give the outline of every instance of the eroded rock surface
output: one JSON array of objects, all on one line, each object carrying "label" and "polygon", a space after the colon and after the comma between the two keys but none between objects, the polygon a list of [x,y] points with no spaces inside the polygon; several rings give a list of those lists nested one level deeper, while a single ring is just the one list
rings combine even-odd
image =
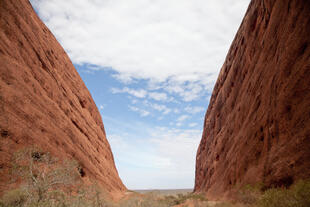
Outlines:
[{"label": "eroded rock surface", "polygon": [[106,138],[104,127],[98,110],[90,94],[66,53],[46,26],[39,19],[28,0],[0,0],[0,132],[0,190],[6,187],[5,181],[7,177],[5,173],[9,165],[12,154],[17,150],[26,146],[35,145],[54,154],[61,158],[75,158],[83,168],[83,177],[94,179],[112,193],[122,192],[126,189],[120,179],[114,163],[114,159],[108,142]]},{"label": "eroded rock surface", "polygon": [[264,183],[265,187],[278,186],[288,186],[297,180],[310,177],[310,0],[252,0],[241,25],[232,44],[213,91],[209,106],[205,118],[204,129],[201,142],[197,153],[195,187],[195,192],[205,192],[210,198],[222,198],[229,195],[236,187],[246,184]]}]

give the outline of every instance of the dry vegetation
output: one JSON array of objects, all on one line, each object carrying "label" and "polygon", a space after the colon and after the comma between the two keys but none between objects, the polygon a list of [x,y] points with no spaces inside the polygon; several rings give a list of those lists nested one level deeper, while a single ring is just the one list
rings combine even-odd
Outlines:
[{"label": "dry vegetation", "polygon": [[16,153],[14,157],[12,158],[11,175],[14,179],[10,182],[21,183],[19,188],[10,190],[4,193],[0,201],[0,207],[98,207],[109,206],[106,197],[104,191],[94,185],[86,186],[81,181],[81,177],[79,173],[81,169],[79,165],[76,161],[70,160],[61,161],[51,156],[49,153],[43,152],[35,148],[31,148],[22,150]]},{"label": "dry vegetation", "polygon": [[170,207],[174,206],[183,207],[310,207],[310,181],[299,181],[288,189],[284,188],[274,188],[262,191],[260,186],[245,186],[239,193],[238,202],[234,203],[228,203],[208,201],[203,195],[191,193],[172,195],[162,195],[158,193],[151,193],[143,194],[132,192],[125,198],[117,203],[112,203],[106,193],[101,189],[95,185],[87,186],[81,182],[80,169],[79,164],[75,161],[60,161],[54,158],[48,153],[43,152],[34,148],[18,151],[12,160],[11,174],[14,179],[12,182],[21,183],[18,188],[9,190],[3,194],[0,200],[0,207]]}]

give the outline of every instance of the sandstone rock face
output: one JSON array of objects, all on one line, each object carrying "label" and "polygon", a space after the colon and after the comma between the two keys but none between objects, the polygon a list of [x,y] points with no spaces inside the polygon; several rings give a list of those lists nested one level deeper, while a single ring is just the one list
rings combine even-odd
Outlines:
[{"label": "sandstone rock face", "polygon": [[109,143],[106,138],[104,127],[98,110],[90,94],[70,60],[66,53],[49,30],[41,21],[36,14],[28,0],[0,0],[0,132],[0,190],[5,186],[4,182],[6,170],[9,165],[12,154],[18,149],[30,145],[35,145],[54,154],[61,158],[75,158],[83,168],[83,175],[87,178],[94,179],[111,193],[121,192],[126,189],[119,177]]},{"label": "sandstone rock face", "polygon": [[264,183],[266,187],[277,186],[288,186],[297,180],[310,177],[310,0],[252,0],[241,25],[232,44],[215,86],[205,118],[204,129],[201,142],[197,152],[196,165],[195,192],[204,192],[211,198],[222,198],[230,195],[237,185]]}]

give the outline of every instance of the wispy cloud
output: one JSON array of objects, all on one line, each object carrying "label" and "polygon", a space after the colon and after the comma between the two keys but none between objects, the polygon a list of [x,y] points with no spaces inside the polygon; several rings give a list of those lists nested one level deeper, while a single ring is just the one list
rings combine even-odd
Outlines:
[{"label": "wispy cloud", "polygon": [[155,104],[149,104],[152,108],[158,111],[163,112],[163,114],[167,114],[171,112],[171,109],[167,107],[164,105],[162,105],[154,103]]},{"label": "wispy cloud", "polygon": [[187,115],[181,115],[177,120],[178,122],[182,122],[190,117]]},{"label": "wispy cloud", "polygon": [[141,115],[140,116],[144,117],[150,115],[150,112],[140,108],[133,106],[128,106],[130,110],[135,111],[133,112],[137,112]]},{"label": "wispy cloud", "polygon": [[190,127],[194,127],[198,125],[197,123],[190,123],[189,125]]},{"label": "wispy cloud", "polygon": [[203,107],[197,106],[191,107],[193,106],[187,106],[184,110],[188,113],[194,114],[199,113],[205,111],[205,108]]},{"label": "wispy cloud", "polygon": [[153,92],[150,92],[149,94],[149,98],[153,99],[157,101],[165,101],[169,98],[168,97],[166,93]]},{"label": "wispy cloud", "polygon": [[160,92],[149,91],[142,89],[137,89],[125,87],[121,89],[117,88],[111,88],[111,92],[114,94],[123,93],[128,93],[128,94],[137,98],[146,98],[151,99],[157,101],[165,101],[163,102],[169,101],[173,101],[174,99],[173,97],[169,97],[168,99],[168,95],[166,93]]},{"label": "wispy cloud", "polygon": [[184,125],[184,121],[190,118],[190,116],[188,115],[182,115],[180,116],[176,119],[175,126],[180,127],[183,125]]},{"label": "wispy cloud", "polygon": [[142,98],[146,97],[147,93],[148,92],[142,89],[134,90],[136,89],[131,89],[127,87],[122,88],[124,89],[112,88],[111,91],[113,94],[122,93],[127,93],[138,98]]}]

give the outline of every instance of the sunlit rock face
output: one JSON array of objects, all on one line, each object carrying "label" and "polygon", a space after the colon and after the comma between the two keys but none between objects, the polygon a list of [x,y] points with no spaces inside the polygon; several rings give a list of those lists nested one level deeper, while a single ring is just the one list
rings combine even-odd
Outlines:
[{"label": "sunlit rock face", "polygon": [[231,46],[213,91],[209,106],[205,118],[204,129],[201,142],[197,152],[196,165],[195,192],[205,192],[209,197],[218,198],[229,197],[236,187],[248,184],[263,183],[266,187],[277,186],[289,186],[296,180],[310,177],[310,0],[252,0],[241,25]]},{"label": "sunlit rock face", "polygon": [[10,160],[15,151],[26,146],[36,146],[52,153],[60,158],[75,158],[83,168],[81,176],[94,180],[111,193],[121,193],[126,189],[120,179],[114,163],[114,159],[108,142],[106,138],[104,127],[98,110],[88,90],[65,52],[52,34],[35,13],[28,0],[0,0],[0,128],[1,132],[0,141],[0,189],[5,188]]}]

